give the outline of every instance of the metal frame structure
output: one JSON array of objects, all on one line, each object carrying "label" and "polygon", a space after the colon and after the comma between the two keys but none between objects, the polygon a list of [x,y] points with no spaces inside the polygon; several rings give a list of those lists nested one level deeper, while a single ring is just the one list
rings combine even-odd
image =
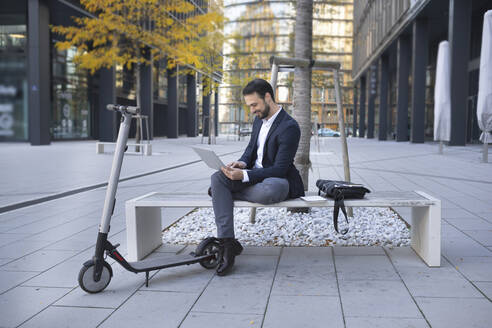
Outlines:
[{"label": "metal frame structure", "polygon": [[[344,116],[342,106],[342,97],[339,77],[341,66],[340,62],[312,60],[292,57],[283,57],[273,56],[269,58],[272,66],[270,83],[275,93],[277,83],[278,73],[281,72],[294,72],[296,67],[300,67],[304,68],[308,67],[313,71],[329,71],[333,72],[334,80],[335,94],[340,134],[340,138],[342,145],[342,149],[344,168],[344,177],[346,181],[350,181],[350,173],[348,151],[345,129]],[[254,224],[256,215],[256,208],[252,208],[250,214],[250,222]],[[353,215],[351,208],[348,208],[349,217]]]},{"label": "metal frame structure", "polygon": [[310,67],[312,71],[329,71],[333,72],[334,79],[335,95],[336,101],[340,134],[342,145],[342,150],[344,166],[344,175],[346,181],[350,181],[350,175],[348,151],[345,130],[345,126],[342,105],[342,97],[339,77],[341,65],[339,62],[313,60],[290,57],[283,57],[271,56],[270,61],[272,66],[271,77],[271,84],[274,91],[276,89],[278,73],[281,72],[294,72],[295,67]]}]

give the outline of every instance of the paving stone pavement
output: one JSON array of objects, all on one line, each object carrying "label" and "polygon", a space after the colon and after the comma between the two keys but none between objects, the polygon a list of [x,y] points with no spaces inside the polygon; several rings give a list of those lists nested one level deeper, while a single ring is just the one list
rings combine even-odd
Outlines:
[{"label": "paving stone pavement", "polygon": [[[438,145],[350,138],[348,142],[351,167],[352,181],[363,183],[376,191],[421,190],[442,200],[442,266],[429,269],[410,248],[362,247],[246,247],[231,275],[220,277],[198,265],[171,268],[151,273],[150,287],[145,287],[144,274],[135,275],[112,263],[114,278],[101,294],[87,294],[78,287],[77,276],[82,264],[92,256],[106,189],[100,187],[58,198],[65,192],[103,183],[107,180],[112,159],[111,154],[96,155],[94,141],[56,142],[49,146],[35,147],[18,143],[3,144],[0,148],[0,208],[50,196],[54,199],[0,213],[0,327],[385,327],[492,327],[492,163],[480,163],[482,146],[446,147],[443,155],[438,155]],[[154,139],[152,157],[127,155],[123,164],[122,177],[133,177],[146,173],[152,174],[120,182],[110,236],[112,243],[121,243],[120,252],[126,254],[126,235],[124,217],[124,201],[152,191],[181,192],[206,192],[211,172],[189,147],[200,143],[200,138]],[[343,170],[339,138],[320,138],[319,146],[312,142],[311,158],[313,165],[308,189],[314,190],[316,178],[343,179]],[[226,162],[238,158],[247,143],[220,136],[212,147]],[[150,255],[170,257],[191,252],[195,245],[164,245]],[[168,226],[192,209],[163,210],[163,225]],[[405,218],[411,213],[406,209],[395,209]]]}]

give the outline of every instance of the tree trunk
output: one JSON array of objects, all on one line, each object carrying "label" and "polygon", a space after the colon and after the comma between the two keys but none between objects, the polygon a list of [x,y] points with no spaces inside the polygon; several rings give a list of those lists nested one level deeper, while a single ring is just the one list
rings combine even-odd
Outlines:
[{"label": "tree trunk", "polygon": [[[295,164],[300,172],[304,185],[305,190],[307,190],[309,181],[308,179],[310,166],[311,164],[310,159],[311,119],[311,67],[300,68],[300,66],[295,68],[293,91],[293,116],[299,124],[301,132],[301,136],[297,153],[295,159]],[[297,0],[296,16],[295,37],[295,58],[312,59],[312,42],[313,0]]]}]

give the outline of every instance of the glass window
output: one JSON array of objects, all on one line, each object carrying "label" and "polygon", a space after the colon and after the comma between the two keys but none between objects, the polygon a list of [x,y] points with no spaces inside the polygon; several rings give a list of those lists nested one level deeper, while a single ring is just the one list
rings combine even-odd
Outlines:
[{"label": "glass window", "polygon": [[184,74],[180,73],[178,77],[178,94],[179,104],[182,105],[186,105],[187,101],[187,76]]},{"label": "glass window", "polygon": [[351,21],[341,20],[313,20],[313,35],[320,35],[339,36],[343,36],[352,37],[353,25]]},{"label": "glass window", "polygon": [[0,21],[8,21],[13,25],[0,25],[0,140],[28,140],[28,97],[27,88],[26,45],[27,41],[26,34],[25,16],[21,15],[9,15],[8,20],[0,19]]},{"label": "glass window", "polygon": [[294,47],[293,38],[289,36],[278,36],[275,38],[276,44],[275,50],[278,52],[287,52],[292,51],[293,53]]},{"label": "glass window", "polygon": [[347,4],[343,5],[339,4],[319,3],[314,2],[313,7],[313,19],[329,17],[333,19],[353,19],[353,4]]},{"label": "glass window", "polygon": [[285,34],[289,34],[294,33],[295,18],[267,18],[269,19],[249,20],[229,22],[225,24],[224,30],[226,35],[230,35],[237,34],[243,36],[255,36],[259,34],[268,34],[272,35]]},{"label": "glass window", "polygon": [[352,38],[348,37],[340,38],[334,38],[327,36],[313,36],[313,52],[321,52],[321,51],[325,52],[346,53],[352,53]]},{"label": "glass window", "polygon": [[350,54],[344,55],[326,53],[323,51],[319,51],[321,52],[314,52],[314,56],[316,60],[333,61],[340,62],[342,66],[341,65],[342,70],[351,70],[352,66],[352,57]]},{"label": "glass window", "polygon": [[289,2],[258,2],[255,4],[243,4],[239,5],[229,6],[224,9],[225,15],[229,21],[246,20],[252,19],[267,18],[295,18],[295,6],[294,2]]},{"label": "glass window", "polygon": [[52,133],[54,139],[82,139],[90,137],[90,120],[91,106],[89,101],[88,82],[88,71],[80,68],[72,61],[76,52],[75,47],[64,52],[53,47],[53,73],[52,90],[53,94],[52,109]]},{"label": "glass window", "polygon": [[167,100],[167,78],[166,65],[164,60],[159,61],[161,62],[155,61],[154,63],[153,76],[154,100],[159,102],[163,102]]},{"label": "glass window", "polygon": [[289,96],[289,88],[286,86],[279,86],[277,87],[277,91],[276,100],[279,102],[288,102],[290,101]]}]

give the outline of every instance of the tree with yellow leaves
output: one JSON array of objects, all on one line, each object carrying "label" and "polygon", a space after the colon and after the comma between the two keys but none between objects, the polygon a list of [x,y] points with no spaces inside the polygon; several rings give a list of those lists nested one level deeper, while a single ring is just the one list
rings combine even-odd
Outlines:
[{"label": "tree with yellow leaves", "polygon": [[172,68],[178,65],[189,65],[209,75],[218,69],[218,65],[210,65],[210,57],[218,55],[216,48],[208,42],[212,35],[216,43],[220,37],[224,19],[219,6],[213,6],[204,0],[202,8],[193,2],[185,0],[80,0],[81,5],[90,13],[91,17],[81,17],[74,18],[75,26],[58,26],[52,27],[53,31],[64,36],[65,40],[56,44],[57,49],[64,50],[74,47],[78,50],[74,59],[75,63],[93,73],[102,68],[109,68],[119,65],[130,68],[135,64],[136,72],[136,84],[137,106],[140,106],[140,69],[142,65],[151,65],[152,61],[167,58],[168,68]]}]

